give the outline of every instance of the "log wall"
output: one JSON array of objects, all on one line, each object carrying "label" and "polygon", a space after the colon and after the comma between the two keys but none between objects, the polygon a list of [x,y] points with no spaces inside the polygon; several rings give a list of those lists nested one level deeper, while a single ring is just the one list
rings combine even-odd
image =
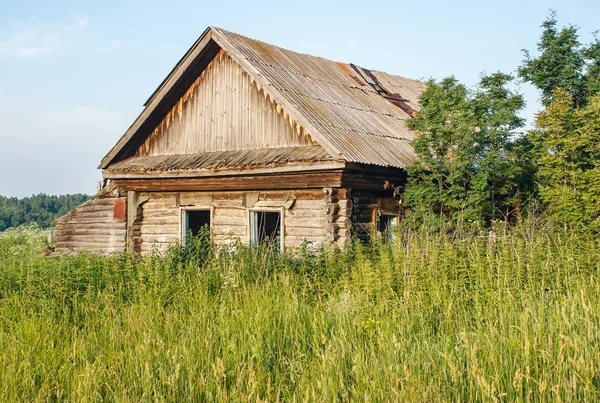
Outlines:
[{"label": "log wall", "polygon": [[295,191],[226,192],[140,192],[138,198],[144,201],[134,227],[140,236],[135,240],[135,251],[145,255],[154,251],[163,251],[181,239],[181,210],[187,208],[206,208],[212,210],[211,229],[216,246],[229,245],[237,240],[243,243],[249,243],[250,211],[264,209],[283,209],[284,221],[284,245],[286,250],[299,247],[307,240],[310,248],[317,248],[333,240],[333,234],[328,229],[328,217],[326,209],[328,200],[322,189],[311,189]]},{"label": "log wall", "polygon": [[83,250],[99,253],[111,253],[124,252],[126,239],[126,221],[114,219],[114,203],[117,198],[113,197],[106,197],[93,199],[81,205],[55,221],[56,231],[55,240],[56,238],[55,251],[62,254],[68,254]]}]

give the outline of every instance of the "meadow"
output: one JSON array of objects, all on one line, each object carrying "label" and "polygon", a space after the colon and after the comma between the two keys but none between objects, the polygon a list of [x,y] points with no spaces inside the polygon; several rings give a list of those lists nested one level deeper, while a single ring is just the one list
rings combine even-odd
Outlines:
[{"label": "meadow", "polygon": [[530,222],[511,229],[499,228],[491,238],[486,232],[463,235],[406,231],[397,234],[393,244],[356,245],[346,253],[325,252],[317,256],[302,250],[293,256],[239,246],[234,250],[213,251],[201,238],[185,251],[176,247],[166,254],[143,258],[125,255],[98,257],[86,254],[56,258],[44,257],[44,232],[31,227],[9,230],[0,234],[0,401],[199,401],[600,401],[600,244],[592,234],[566,231],[546,224]]}]

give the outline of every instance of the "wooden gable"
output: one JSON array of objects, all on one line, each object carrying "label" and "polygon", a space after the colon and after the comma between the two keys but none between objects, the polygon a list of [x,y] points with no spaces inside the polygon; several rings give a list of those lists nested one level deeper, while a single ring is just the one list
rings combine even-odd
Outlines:
[{"label": "wooden gable", "polygon": [[317,144],[308,133],[279,106],[225,51],[221,50],[194,82],[137,150],[133,156],[146,156],[180,154],[190,154],[220,151],[249,150],[307,146],[311,146]]}]

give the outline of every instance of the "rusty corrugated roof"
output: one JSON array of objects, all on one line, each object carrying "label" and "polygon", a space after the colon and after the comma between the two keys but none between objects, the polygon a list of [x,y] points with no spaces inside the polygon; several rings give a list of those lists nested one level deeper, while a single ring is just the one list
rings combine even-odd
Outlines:
[{"label": "rusty corrugated roof", "polygon": [[321,146],[309,146],[305,147],[293,147],[253,150],[212,152],[193,154],[182,154],[133,157],[111,164],[107,171],[118,171],[161,172],[191,170],[212,170],[239,167],[274,166],[296,162],[313,161],[331,161],[335,160]]},{"label": "rusty corrugated roof", "polygon": [[212,28],[221,34],[257,71],[323,135],[346,161],[352,162],[404,168],[414,160],[415,155],[410,143],[414,136],[407,128],[404,121],[411,116],[387,100],[368,83],[375,81],[389,94],[398,94],[409,101],[411,109],[418,109],[418,96],[424,88],[423,82],[376,71],[370,71],[351,65],[291,51],[218,28]]},{"label": "rusty corrugated roof", "polygon": [[113,148],[104,158],[99,167],[103,169],[116,165],[115,160],[126,157],[128,150],[135,149],[135,142],[141,144],[140,138],[147,136],[147,123],[149,119],[160,120],[162,111],[169,109],[175,101],[169,94],[186,89],[181,84],[189,76],[196,76],[200,73],[194,67],[194,61],[201,60],[205,53],[214,53],[213,45],[217,45],[231,56],[295,120],[336,160],[389,167],[404,168],[411,164],[416,158],[410,143],[415,135],[407,129],[405,122],[412,110],[418,110],[418,99],[425,86],[422,82],[377,71],[372,71],[350,64],[336,62],[319,57],[294,52],[218,28],[209,27],[180,61],[147,102],[146,108]]}]

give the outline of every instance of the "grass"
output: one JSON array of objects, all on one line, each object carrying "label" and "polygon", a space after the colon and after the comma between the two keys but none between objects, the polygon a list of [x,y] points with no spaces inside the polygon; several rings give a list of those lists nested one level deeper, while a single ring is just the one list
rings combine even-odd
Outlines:
[{"label": "grass", "polygon": [[0,401],[508,401],[600,401],[600,279],[598,241],[591,235],[548,228],[521,227],[497,233],[495,238],[471,235],[460,238],[442,234],[400,233],[393,245],[355,246],[351,252],[313,256],[305,252],[292,256],[238,246],[236,252],[222,251],[217,255],[199,244],[184,253],[176,247],[164,256],[143,258],[124,255],[102,258],[86,255],[50,259],[42,256],[43,235],[33,229],[10,230],[0,235]]}]

